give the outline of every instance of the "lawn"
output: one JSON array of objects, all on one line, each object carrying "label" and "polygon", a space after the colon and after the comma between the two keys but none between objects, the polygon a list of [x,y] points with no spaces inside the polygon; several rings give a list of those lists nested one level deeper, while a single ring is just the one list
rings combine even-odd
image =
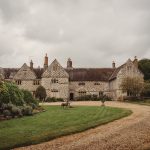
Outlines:
[{"label": "lawn", "polygon": [[16,147],[28,145],[35,144],[53,139],[61,136],[70,134],[83,131],[96,126],[107,123],[120,118],[127,116],[132,113],[130,110],[125,109],[108,107],[92,106],[76,106],[75,108],[65,109],[60,108],[60,106],[45,106],[46,111],[33,116],[20,118],[21,119],[14,119],[0,122],[0,149],[8,149]]}]

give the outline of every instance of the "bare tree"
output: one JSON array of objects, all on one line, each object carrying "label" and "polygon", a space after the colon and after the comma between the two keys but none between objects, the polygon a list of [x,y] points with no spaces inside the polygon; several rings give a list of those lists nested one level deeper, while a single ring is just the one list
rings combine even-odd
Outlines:
[{"label": "bare tree", "polygon": [[120,87],[121,88],[123,92],[127,92],[127,95],[130,96],[139,96],[142,91],[144,83],[142,78],[136,77],[127,77],[123,79],[121,84]]}]

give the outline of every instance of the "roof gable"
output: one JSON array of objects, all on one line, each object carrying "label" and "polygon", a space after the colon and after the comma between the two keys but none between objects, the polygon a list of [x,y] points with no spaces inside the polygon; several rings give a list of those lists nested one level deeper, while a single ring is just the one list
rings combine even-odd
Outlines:
[{"label": "roof gable", "polygon": [[14,79],[27,80],[32,80],[37,78],[33,70],[30,69],[30,66],[29,68],[25,62],[23,65],[16,74],[15,73]]},{"label": "roof gable", "polygon": [[56,59],[50,64],[50,65],[47,69],[43,74],[42,77],[45,78],[56,77],[61,78],[65,78],[65,77],[69,78],[69,76],[67,72],[65,70],[59,63]]}]

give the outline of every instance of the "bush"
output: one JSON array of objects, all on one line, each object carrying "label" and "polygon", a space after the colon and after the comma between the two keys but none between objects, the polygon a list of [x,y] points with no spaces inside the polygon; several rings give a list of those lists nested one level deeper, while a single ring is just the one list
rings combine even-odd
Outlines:
[{"label": "bush", "polygon": [[46,100],[46,102],[62,102],[65,101],[61,98],[49,97],[47,97]]},{"label": "bush", "polygon": [[14,83],[6,82],[1,82],[0,85],[0,105],[4,103],[5,104],[11,103],[15,105],[18,105],[19,106],[24,104],[23,98],[24,94],[23,93]]},{"label": "bush", "polygon": [[24,98],[23,98],[26,103],[27,104],[28,104],[32,103],[33,97],[30,91],[26,90],[22,90],[23,94],[24,94]]},{"label": "bush", "polygon": [[39,101],[36,99],[34,99],[31,92],[27,90],[22,90],[22,91],[24,95],[24,100],[27,105],[31,105],[32,107],[33,103],[35,107],[35,105],[38,106],[39,105]]},{"label": "bush", "polygon": [[36,109],[37,107],[37,105],[33,103],[30,103],[30,107],[31,105],[32,109]]},{"label": "bush", "polygon": [[3,114],[5,117],[10,116],[12,115],[10,110],[5,110],[4,109]]},{"label": "bush", "polygon": [[47,95],[46,96],[46,91],[44,87],[43,86],[39,86],[36,90],[35,93],[35,97],[39,99],[40,101],[45,100],[45,99]]},{"label": "bush", "polygon": [[26,116],[31,115],[32,115],[33,110],[32,107],[28,106],[24,106],[22,110],[23,115],[28,115]]},{"label": "bush", "polygon": [[123,100],[136,101],[142,99],[140,97],[134,96],[125,96],[124,95]]},{"label": "bush", "polygon": [[105,99],[105,101],[111,101],[112,99],[112,98],[106,95],[99,96],[94,94],[92,95],[87,95],[75,98],[77,99],[75,100],[84,101],[99,101],[103,99]]},{"label": "bush", "polygon": [[64,101],[63,98],[57,98],[57,102],[63,102]]},{"label": "bush", "polygon": [[13,106],[11,111],[14,118],[14,116],[19,116],[19,117],[23,116],[20,108],[19,108],[15,106]]}]

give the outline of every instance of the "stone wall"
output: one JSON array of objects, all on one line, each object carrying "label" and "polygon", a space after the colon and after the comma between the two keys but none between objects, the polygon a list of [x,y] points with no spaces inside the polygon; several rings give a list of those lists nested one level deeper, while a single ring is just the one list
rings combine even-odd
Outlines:
[{"label": "stone wall", "polygon": [[110,89],[110,93],[111,92],[114,99],[119,99],[124,96],[127,96],[127,93],[123,93],[120,86],[124,78],[129,77],[137,77],[141,79],[143,82],[143,78],[144,76],[140,71],[133,63],[133,62],[129,60],[125,63],[127,64],[124,64],[118,73],[116,79],[112,80],[109,85]]},{"label": "stone wall", "polygon": [[[21,89],[24,89],[29,91],[33,93],[32,94],[34,93],[39,85],[34,85],[34,80],[21,80],[21,84],[20,85],[16,85]],[[13,82],[16,83],[15,79]],[[39,84],[41,82],[39,79]]]},{"label": "stone wall", "polygon": [[[104,93],[109,91],[109,85],[108,87],[109,83],[108,82],[104,82],[98,81],[99,82],[95,81],[91,81],[79,82],[73,81],[75,82],[70,82],[69,85],[69,92],[74,94],[74,98],[78,98],[77,97],[81,96],[82,93],[79,93],[83,91],[84,92],[85,90],[86,94],[87,95],[95,95],[99,96],[100,92],[104,92]],[[82,85],[82,83],[85,83],[85,85]]]},{"label": "stone wall", "polygon": [[57,78],[58,83],[52,83],[52,79],[54,78],[42,78],[41,83],[42,86],[46,89],[47,97],[51,97],[62,98],[65,100],[69,98],[69,83],[68,78]]}]

